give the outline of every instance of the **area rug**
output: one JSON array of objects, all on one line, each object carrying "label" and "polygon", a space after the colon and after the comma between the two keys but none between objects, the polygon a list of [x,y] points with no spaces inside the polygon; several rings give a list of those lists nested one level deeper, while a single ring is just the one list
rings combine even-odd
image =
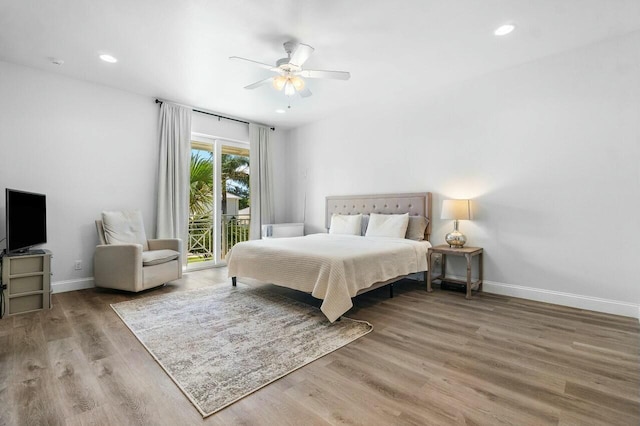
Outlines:
[{"label": "area rug", "polygon": [[143,298],[110,305],[122,320],[205,418],[266,385],[311,362],[369,333],[373,327],[367,322],[346,319],[330,323],[319,309],[277,294],[268,288],[248,288],[240,285],[235,287],[210,287]]}]

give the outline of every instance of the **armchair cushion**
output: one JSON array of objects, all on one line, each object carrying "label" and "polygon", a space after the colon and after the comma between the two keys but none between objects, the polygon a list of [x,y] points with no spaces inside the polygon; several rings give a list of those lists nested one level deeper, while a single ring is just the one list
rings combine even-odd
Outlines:
[{"label": "armchair cushion", "polygon": [[165,263],[178,258],[179,256],[179,252],[172,250],[166,249],[161,250],[143,251],[142,258],[143,266],[150,266]]},{"label": "armchair cushion", "polygon": [[122,244],[133,243],[142,245],[143,250],[148,250],[148,244],[146,236],[141,212],[137,210],[129,211],[106,211],[102,212],[103,223],[105,238],[107,244]]}]

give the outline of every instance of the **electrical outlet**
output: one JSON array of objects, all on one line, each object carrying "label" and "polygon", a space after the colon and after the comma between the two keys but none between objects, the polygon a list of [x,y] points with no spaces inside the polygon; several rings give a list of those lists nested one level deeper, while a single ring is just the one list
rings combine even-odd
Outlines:
[{"label": "electrical outlet", "polygon": [[74,269],[77,270],[81,270],[82,268],[82,261],[80,260],[76,260],[75,262]]},{"label": "electrical outlet", "polygon": [[439,254],[433,254],[432,257],[432,261],[434,265],[440,265],[441,263],[441,255]]}]

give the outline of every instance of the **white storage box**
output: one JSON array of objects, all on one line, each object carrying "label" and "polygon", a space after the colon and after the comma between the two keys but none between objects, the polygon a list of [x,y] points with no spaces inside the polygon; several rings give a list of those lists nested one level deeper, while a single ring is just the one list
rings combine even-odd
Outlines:
[{"label": "white storage box", "polygon": [[262,238],[276,238],[295,237],[304,235],[304,223],[284,223],[282,224],[266,224],[262,226]]}]

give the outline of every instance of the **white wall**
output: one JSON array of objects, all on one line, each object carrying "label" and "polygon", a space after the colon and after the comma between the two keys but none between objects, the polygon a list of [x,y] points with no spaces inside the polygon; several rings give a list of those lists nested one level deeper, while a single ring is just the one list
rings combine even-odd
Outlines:
[{"label": "white wall", "polygon": [[[93,255],[97,240],[94,222],[102,210],[136,208],[143,210],[146,230],[151,236],[155,228],[155,193],[157,150],[157,127],[158,107],[148,98],[0,61],[0,188],[8,187],[47,194],[48,249],[53,251],[53,280],[60,288],[91,285]],[[0,202],[0,235],[4,236],[4,196]],[[83,270],[74,271],[74,260],[83,260]]]},{"label": "white wall", "polygon": [[[142,209],[148,236],[155,235],[158,107],[151,98],[0,61],[0,189],[7,187],[47,194],[48,243],[44,247],[53,251],[53,291],[93,286],[93,256],[97,240],[94,221],[103,209]],[[194,114],[192,130],[223,137],[248,140],[247,126],[222,120],[209,120],[200,114]],[[5,237],[5,199],[0,196],[0,238]],[[277,130],[274,134],[274,149],[278,157],[284,154],[278,140],[280,134]],[[74,270],[75,260],[83,260],[83,270]],[[282,207],[284,194],[276,194],[277,199]],[[284,217],[283,209],[278,209],[278,218]],[[283,187],[282,176],[277,183]]]},{"label": "white wall", "polygon": [[288,143],[289,221],[302,220],[302,201],[306,192],[306,232],[320,232],[324,226],[324,197],[328,195],[428,191],[434,192],[433,243],[442,244],[453,223],[439,219],[442,198],[470,198],[474,200],[474,220],[461,222],[461,230],[468,236],[468,244],[485,247],[485,288],[490,291],[633,316],[639,315],[640,289],[636,265],[640,244],[640,49],[640,33],[634,34],[488,75],[412,100],[407,93],[398,93],[397,103],[381,100],[380,105],[366,106],[292,131]]}]

